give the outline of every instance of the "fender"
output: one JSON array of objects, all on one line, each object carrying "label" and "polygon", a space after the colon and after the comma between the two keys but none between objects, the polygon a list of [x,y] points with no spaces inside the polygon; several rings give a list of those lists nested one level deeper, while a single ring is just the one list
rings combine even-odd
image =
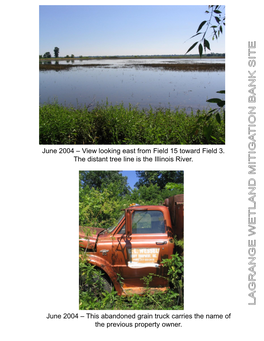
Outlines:
[{"label": "fender", "polygon": [[118,283],[118,278],[116,273],[113,269],[110,263],[95,254],[89,253],[87,253],[87,261],[93,265],[94,265],[99,268],[107,274],[112,282],[115,288],[115,289],[118,293],[120,296],[123,292],[123,289],[119,282]]}]

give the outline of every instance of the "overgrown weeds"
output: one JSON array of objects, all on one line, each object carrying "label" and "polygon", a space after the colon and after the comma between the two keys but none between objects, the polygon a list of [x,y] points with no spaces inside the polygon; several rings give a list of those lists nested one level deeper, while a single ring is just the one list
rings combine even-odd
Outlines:
[{"label": "overgrown weeds", "polygon": [[61,106],[57,103],[43,105],[39,107],[39,144],[61,145],[90,144],[202,144],[224,144],[225,140],[225,133],[224,110],[216,115],[209,113],[210,109],[195,113],[187,114],[185,110],[159,108],[140,109],[130,106],[126,109],[123,104],[117,105],[111,105],[106,102],[105,104],[98,104],[92,108],[83,107],[79,108]]},{"label": "overgrown weeds", "polygon": [[[166,292],[151,292],[151,282],[155,274],[150,273],[149,275],[142,278],[145,287],[145,291],[144,295],[135,294],[127,296],[119,296],[113,287],[105,286],[106,280],[103,273],[93,265],[85,261],[85,257],[80,257],[79,268],[80,279],[79,294],[79,309],[82,310],[182,310],[184,301],[183,298],[183,257],[176,253],[169,259],[163,261],[163,266],[168,267],[168,278],[170,285]],[[122,282],[122,278],[119,280]]]}]

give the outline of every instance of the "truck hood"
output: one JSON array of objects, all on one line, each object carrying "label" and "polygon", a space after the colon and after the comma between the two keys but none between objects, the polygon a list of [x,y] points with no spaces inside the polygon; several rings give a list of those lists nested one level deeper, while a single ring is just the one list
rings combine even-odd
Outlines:
[{"label": "truck hood", "polygon": [[106,229],[100,228],[88,227],[84,227],[80,226],[79,229],[79,246],[84,248],[91,249],[95,249],[97,240],[100,233]]}]

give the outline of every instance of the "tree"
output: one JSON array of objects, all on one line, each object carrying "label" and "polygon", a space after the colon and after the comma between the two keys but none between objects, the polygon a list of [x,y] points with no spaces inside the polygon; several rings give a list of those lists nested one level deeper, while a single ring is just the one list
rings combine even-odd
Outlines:
[{"label": "tree", "polygon": [[[206,53],[206,49],[210,49],[210,44],[208,40],[206,38],[209,28],[211,29],[212,35],[212,40],[217,39],[218,39],[221,34],[223,34],[223,26],[225,26],[225,13],[222,12],[221,7],[220,5],[210,5],[209,4],[208,9],[205,13],[210,14],[210,16],[209,20],[205,20],[201,22],[197,29],[196,34],[191,37],[190,39],[200,35],[202,34],[202,38],[198,41],[197,41],[190,47],[186,53],[190,52],[200,41],[200,43],[198,46],[198,50],[200,57],[202,56],[205,51]],[[213,26],[211,23],[213,19],[217,22]],[[205,26],[205,31],[201,33],[201,29]]]},{"label": "tree", "polygon": [[58,58],[59,56],[59,49],[60,48],[56,47],[54,49],[54,54],[55,58]]},{"label": "tree", "polygon": [[97,227],[102,227],[106,228],[116,224],[117,221],[120,216],[121,210],[127,207],[131,203],[130,194],[130,188],[127,183],[127,178],[117,171],[80,171],[79,176],[79,221],[80,225],[83,225]]},{"label": "tree", "polygon": [[[116,171],[80,171],[79,176],[79,221],[80,225],[106,228],[116,224],[117,220],[120,216],[121,210],[127,207],[132,203],[136,203],[141,205],[162,204],[166,198],[176,194],[183,193],[183,171],[174,171],[146,172],[149,176],[152,182],[146,185],[141,185],[137,188],[131,189],[127,183],[127,177]],[[144,172],[136,172],[141,175],[141,181]]]},{"label": "tree", "polygon": [[157,185],[157,182],[156,184],[152,184],[148,186],[145,185],[141,186],[137,189],[134,188],[130,196],[130,204],[135,203],[141,205],[161,205],[163,204],[165,199],[176,194],[182,194],[183,192],[183,184],[179,185],[170,183],[170,187],[162,189]]},{"label": "tree", "polygon": [[46,52],[43,56],[43,58],[51,58],[51,53],[50,52]]},{"label": "tree", "polygon": [[80,171],[80,186],[83,188],[87,186],[91,189],[92,188],[94,188],[100,191],[103,191],[103,189],[107,188],[110,184],[114,184],[113,185],[116,190],[116,194],[119,196],[123,196],[130,193],[131,188],[129,186],[127,182],[127,177],[123,176],[119,171]]},{"label": "tree", "polygon": [[183,171],[137,171],[136,173],[139,178],[139,180],[135,185],[135,187],[139,188],[142,186],[148,186],[157,184],[158,186],[161,190],[165,188],[166,184],[170,182],[175,183],[183,183]]},{"label": "tree", "polygon": [[115,224],[119,216],[124,205],[123,206],[122,198],[120,198],[116,195],[114,186],[115,185],[111,184],[107,187],[100,191],[99,189],[91,188],[90,189],[87,185],[84,189],[80,187],[79,194],[79,224],[85,226],[96,227],[100,227],[107,228]]}]

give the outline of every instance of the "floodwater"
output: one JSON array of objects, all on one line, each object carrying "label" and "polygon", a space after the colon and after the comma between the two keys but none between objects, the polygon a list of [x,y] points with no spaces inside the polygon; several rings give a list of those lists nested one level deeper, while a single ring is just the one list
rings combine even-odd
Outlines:
[{"label": "floodwater", "polygon": [[[221,71],[184,71],[166,70],[149,67],[140,67],[135,64],[168,63],[197,63],[201,62],[216,63],[214,62],[224,63],[224,59],[143,59],[119,59],[117,60],[97,60],[81,61],[75,60],[74,64],[79,66],[70,69],[57,71],[52,70],[46,71],[40,71],[39,80],[40,100],[40,104],[49,103],[56,101],[61,104],[74,107],[107,102],[114,105],[122,103],[126,108],[130,105],[141,108],[158,107],[185,108],[188,112],[210,107],[206,100],[213,97],[224,98],[223,96],[215,92],[225,89],[225,72]],[[94,67],[81,67],[83,63],[88,64],[100,64],[100,66]],[[60,64],[67,64],[67,61],[60,61]],[[215,104],[210,106],[214,108]]]}]

